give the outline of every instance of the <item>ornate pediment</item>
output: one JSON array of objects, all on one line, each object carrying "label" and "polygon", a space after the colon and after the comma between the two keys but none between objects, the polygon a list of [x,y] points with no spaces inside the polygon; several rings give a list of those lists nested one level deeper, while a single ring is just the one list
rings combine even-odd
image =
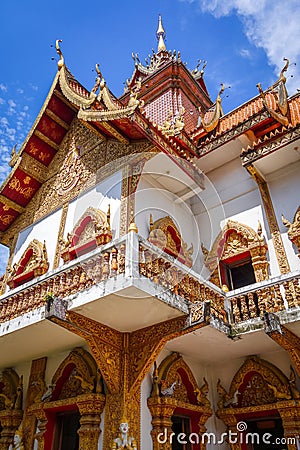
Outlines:
[{"label": "ornate pediment", "polygon": [[102,210],[89,207],[77,222],[71,233],[67,233],[67,240],[62,239],[60,243],[61,247],[61,256],[65,262],[76,258],[82,254],[86,253],[101,245],[108,243],[112,238],[110,227],[110,207],[106,215]]},{"label": "ornate pediment", "polygon": [[266,258],[266,254],[268,249],[267,244],[263,235],[261,225],[259,222],[257,231],[256,231],[247,225],[229,219],[224,227],[217,237],[210,251],[209,251],[202,245],[202,250],[204,255],[206,267],[211,271],[212,275],[211,281],[216,284],[219,284],[219,275],[217,270],[218,266],[221,261],[226,263],[231,260],[243,258],[247,254],[252,262],[256,280],[257,282],[268,279],[268,263]]},{"label": "ornate pediment", "polygon": [[169,216],[159,219],[153,223],[152,216],[150,214],[150,231],[148,239],[150,242],[158,247],[181,262],[189,267],[191,267],[193,263],[192,257],[193,249],[192,245],[189,249],[186,244],[183,240],[179,231],[172,218]]},{"label": "ornate pediment", "polygon": [[18,263],[14,264],[8,278],[7,284],[11,289],[25,283],[38,276],[42,275],[48,271],[49,265],[47,254],[46,245],[45,240],[43,244],[39,240],[34,239],[28,246],[24,252]]}]

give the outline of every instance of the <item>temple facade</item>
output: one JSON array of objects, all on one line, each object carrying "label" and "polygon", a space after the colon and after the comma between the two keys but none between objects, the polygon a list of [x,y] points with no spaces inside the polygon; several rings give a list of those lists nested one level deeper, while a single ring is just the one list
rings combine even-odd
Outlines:
[{"label": "temple facade", "polygon": [[65,62],[60,39],[56,43],[58,70],[42,108],[21,149],[12,152],[10,173],[0,189],[0,242],[11,249],[6,270],[1,280],[0,313],[0,449],[53,450],[211,450],[300,449],[300,210],[299,206],[300,168],[300,93],[289,96],[285,85],[289,62],[286,58],[277,82],[270,87],[258,84],[258,95],[224,115],[222,108],[223,84],[216,99],[211,99],[204,82],[205,61],[190,71],[178,52],[165,49],[165,31],[159,17],[156,48],[142,65],[138,54],[133,54],[134,68],[123,95],[117,99],[110,90],[98,64],[95,85],[88,91],[71,73]]}]

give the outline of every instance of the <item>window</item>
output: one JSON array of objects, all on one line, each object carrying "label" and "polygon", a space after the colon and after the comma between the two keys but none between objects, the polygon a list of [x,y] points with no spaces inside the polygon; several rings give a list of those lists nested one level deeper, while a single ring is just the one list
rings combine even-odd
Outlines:
[{"label": "window", "polygon": [[[172,443],[172,450],[192,450],[191,444],[189,441],[189,437],[191,432],[190,419],[189,417],[173,416],[172,417],[172,430],[175,434],[175,436],[173,436]],[[180,433],[184,433],[186,437],[184,440],[182,437],[179,440],[188,442],[185,444],[180,443],[177,438]]]},{"label": "window", "polygon": [[79,437],[77,432],[80,426],[79,419],[80,421],[80,415],[78,411],[73,411],[69,412],[58,413],[56,416],[56,421],[54,441],[52,446],[52,450],[79,450]]},{"label": "window", "polygon": [[229,290],[237,289],[251,284],[256,283],[255,275],[252,264],[250,258],[245,259],[241,260],[231,263],[226,263],[226,261],[222,261],[220,265],[222,281],[227,286]]}]

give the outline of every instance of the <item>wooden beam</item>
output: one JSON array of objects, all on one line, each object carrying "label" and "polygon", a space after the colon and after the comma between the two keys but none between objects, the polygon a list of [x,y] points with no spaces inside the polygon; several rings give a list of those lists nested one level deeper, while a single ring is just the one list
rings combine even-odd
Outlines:
[{"label": "wooden beam", "polygon": [[50,146],[55,150],[57,151],[59,149],[59,145],[58,145],[53,141],[47,137],[42,133],[38,130],[35,130],[34,133],[37,137]]},{"label": "wooden beam", "polygon": [[15,202],[11,200],[4,196],[5,195],[0,194],[0,202],[1,202],[6,206],[20,213],[22,213],[23,212],[25,208],[21,206]]},{"label": "wooden beam", "polygon": [[70,126],[70,125],[63,120],[52,111],[51,110],[47,108],[45,112],[47,116],[54,120],[55,122],[64,128],[64,129],[69,130]]}]

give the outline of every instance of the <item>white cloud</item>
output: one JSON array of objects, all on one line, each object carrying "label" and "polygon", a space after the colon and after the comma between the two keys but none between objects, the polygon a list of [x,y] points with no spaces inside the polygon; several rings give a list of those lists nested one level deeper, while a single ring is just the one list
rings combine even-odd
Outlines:
[{"label": "white cloud", "polygon": [[[258,2],[251,0],[198,0],[202,11],[211,13],[217,18],[234,13],[238,15],[243,22],[245,33],[250,42],[256,46],[265,49],[269,64],[275,66],[277,75],[284,65],[283,61],[283,57],[289,58],[291,62],[296,62],[299,67],[300,65],[300,4],[299,0],[291,0],[283,2],[280,0],[261,0]],[[290,90],[293,92],[300,87],[300,81],[294,77],[288,81]],[[293,71],[291,66],[290,74]]]},{"label": "white cloud", "polygon": [[5,103],[5,99],[4,99],[0,97],[0,105],[6,104]]},{"label": "white cloud", "polygon": [[247,49],[241,49],[239,52],[240,56],[244,57],[242,58],[246,58],[250,59],[251,57],[251,52]]},{"label": "white cloud", "polygon": [[17,91],[17,93],[22,94],[24,93],[24,90],[20,88],[18,88]]},{"label": "white cloud", "polygon": [[12,108],[16,107],[16,103],[11,99],[9,99],[8,102],[9,106]]},{"label": "white cloud", "polygon": [[35,85],[31,83],[28,85],[33,89],[31,90],[37,91],[38,90],[38,86]]},{"label": "white cloud", "polygon": [[0,91],[7,92],[7,86],[2,83],[0,83]]}]

